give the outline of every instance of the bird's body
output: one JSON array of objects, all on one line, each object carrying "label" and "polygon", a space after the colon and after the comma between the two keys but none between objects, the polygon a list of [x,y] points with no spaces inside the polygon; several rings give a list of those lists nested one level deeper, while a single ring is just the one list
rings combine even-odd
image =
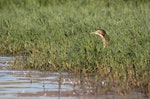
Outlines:
[{"label": "bird's body", "polygon": [[99,35],[102,40],[103,44],[104,48],[105,47],[108,45],[109,41],[110,40],[108,35],[106,34],[105,30],[104,30],[100,29],[102,30],[97,30],[97,31],[90,33],[93,34]]}]

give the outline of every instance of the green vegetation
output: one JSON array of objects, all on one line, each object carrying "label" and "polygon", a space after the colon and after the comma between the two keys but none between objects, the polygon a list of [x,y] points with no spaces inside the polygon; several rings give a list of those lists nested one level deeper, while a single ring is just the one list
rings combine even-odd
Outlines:
[{"label": "green vegetation", "polygon": [[[143,92],[147,93],[150,92],[150,71],[150,27],[150,14],[149,16],[150,8],[150,4],[149,0],[100,0],[33,0],[0,0],[0,54],[3,55],[22,56],[24,61],[18,62],[17,60],[12,68],[17,69],[34,69],[38,70],[59,71],[64,71],[73,72],[77,73],[83,71],[94,73],[100,78],[106,78],[106,80],[115,82],[120,83],[121,88],[129,90],[136,87],[141,88]],[[90,35],[89,33],[98,29],[103,29],[107,32],[111,39],[109,47],[105,48],[104,49],[101,41],[99,37],[94,35]]]}]

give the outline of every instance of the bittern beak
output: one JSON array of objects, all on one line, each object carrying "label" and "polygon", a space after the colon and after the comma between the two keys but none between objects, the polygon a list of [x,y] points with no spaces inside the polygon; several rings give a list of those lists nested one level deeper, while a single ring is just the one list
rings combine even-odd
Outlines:
[{"label": "bittern beak", "polygon": [[90,34],[97,34],[95,32],[91,32]]},{"label": "bittern beak", "polygon": [[100,34],[96,32],[92,32],[89,34],[93,34],[98,35]]}]

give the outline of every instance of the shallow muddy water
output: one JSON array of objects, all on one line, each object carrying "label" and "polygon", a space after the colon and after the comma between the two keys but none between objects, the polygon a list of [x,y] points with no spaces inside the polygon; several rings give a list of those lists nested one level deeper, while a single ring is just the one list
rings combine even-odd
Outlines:
[{"label": "shallow muddy water", "polygon": [[75,83],[78,83],[78,79],[76,79],[74,75],[63,72],[64,73],[50,72],[31,71],[19,70],[11,70],[9,64],[13,62],[15,59],[16,58],[8,57],[0,57],[0,99],[34,99],[37,97],[40,99],[85,99],[147,99],[149,98],[144,98],[142,94],[137,92],[132,92],[129,94],[125,96],[122,96],[112,92],[107,94],[102,94],[98,96],[95,95],[94,92],[91,93],[87,91],[83,91],[81,90],[81,86],[77,84],[75,86]]}]

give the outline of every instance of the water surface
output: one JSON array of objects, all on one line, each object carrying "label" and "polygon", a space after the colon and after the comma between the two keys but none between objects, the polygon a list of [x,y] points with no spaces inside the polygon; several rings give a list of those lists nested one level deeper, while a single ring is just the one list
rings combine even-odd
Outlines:
[{"label": "water surface", "polygon": [[11,70],[10,68],[10,64],[14,62],[15,58],[11,57],[0,57],[0,99],[34,99],[37,97],[40,99],[85,99],[123,99],[121,98],[128,99],[149,99],[143,97],[142,93],[138,92],[132,92],[125,96],[122,96],[112,92],[113,93],[106,94],[102,94],[99,96],[95,96],[94,91],[92,94],[87,91],[82,91],[80,84],[75,86],[75,85],[78,81],[74,75],[64,72],[60,73],[56,72],[44,72],[38,71],[18,70]]}]

